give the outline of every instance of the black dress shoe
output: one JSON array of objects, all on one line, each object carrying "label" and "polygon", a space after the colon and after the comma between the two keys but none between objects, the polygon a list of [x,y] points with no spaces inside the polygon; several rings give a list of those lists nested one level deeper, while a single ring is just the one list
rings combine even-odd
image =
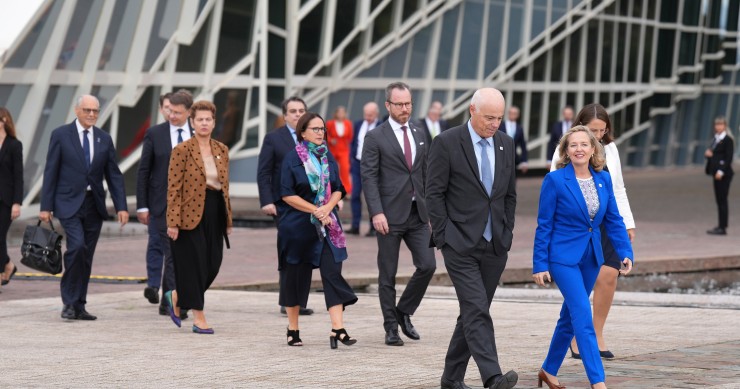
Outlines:
[{"label": "black dress shoe", "polygon": [[78,320],[92,321],[97,319],[97,317],[91,314],[84,309],[78,309],[80,310],[76,310],[76,314],[75,319]]},{"label": "black dress shoe", "polygon": [[152,304],[158,304],[161,302],[160,301],[157,288],[150,287],[146,287],[144,290],[144,297]]},{"label": "black dress shoe", "polygon": [[403,340],[400,337],[398,333],[398,332],[397,328],[396,330],[392,330],[386,331],[385,340],[385,344],[391,346],[403,346],[404,344]]},{"label": "black dress shoe", "polygon": [[610,360],[615,358],[614,354],[610,351],[609,350],[603,351],[599,350],[600,357],[605,359]]},{"label": "black dress shoe", "polygon": [[462,381],[454,381],[448,380],[443,377],[442,379],[441,377],[441,389],[472,389],[472,388],[468,386]]},{"label": "black dress shoe", "polygon": [[344,230],[345,234],[355,235],[359,235],[360,233],[360,232],[359,228],[351,228],[345,231]]},{"label": "black dress shoe", "polygon": [[159,315],[165,316],[169,316],[169,309],[166,305],[162,304],[160,304],[159,307]]},{"label": "black dress shoe", "polygon": [[61,313],[61,318],[69,320],[75,320],[76,318],[76,314],[74,309],[69,305],[64,305],[63,309]]},{"label": "black dress shoe", "polygon": [[299,313],[299,315],[303,315],[305,316],[312,315],[314,312],[314,310],[309,308],[300,308]]},{"label": "black dress shoe", "polygon": [[181,310],[179,317],[182,320],[184,320],[188,318],[188,310],[182,309]]},{"label": "black dress shoe", "polygon": [[706,232],[707,234],[714,235],[725,235],[727,234],[725,229],[724,228],[716,227],[714,229],[708,230]]},{"label": "black dress shoe", "polygon": [[410,315],[404,313],[396,308],[395,312],[397,320],[400,326],[403,333],[408,337],[413,340],[419,340],[420,336],[411,322]]},{"label": "black dress shoe", "polygon": [[492,389],[509,389],[515,387],[518,380],[518,375],[515,371],[511,370],[503,375],[499,375],[492,377],[486,382],[485,387]]}]

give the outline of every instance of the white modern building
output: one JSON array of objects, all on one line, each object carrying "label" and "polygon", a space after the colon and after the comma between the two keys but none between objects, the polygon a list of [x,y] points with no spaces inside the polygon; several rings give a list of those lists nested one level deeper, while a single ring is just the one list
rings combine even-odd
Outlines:
[{"label": "white modern building", "polygon": [[738,22],[740,2],[732,0],[582,0],[46,0],[0,62],[0,106],[6,106],[14,115],[25,152],[27,203],[37,200],[50,131],[73,118],[74,97],[87,92],[98,96],[103,107],[98,124],[113,136],[127,180],[127,193],[135,194],[134,181],[143,130],[162,120],[156,108],[159,94],[181,88],[191,89],[196,97],[214,101],[219,109],[216,136],[231,146],[233,195],[256,196],[256,160],[262,138],[273,126],[284,97],[295,94],[303,97],[312,109],[326,115],[338,105],[346,105],[351,119],[360,119],[362,105],[368,101],[384,102],[383,88],[387,83],[401,79],[412,86],[416,118],[423,116],[431,100],[443,101],[445,117],[453,123],[463,123],[471,93],[480,86],[495,86],[504,92],[508,102],[520,106],[530,149],[530,165],[544,164],[549,125],[567,103],[577,108],[589,102],[601,102],[611,113],[624,163],[637,167],[700,164],[710,137],[713,116],[726,115],[733,129],[740,125]]}]

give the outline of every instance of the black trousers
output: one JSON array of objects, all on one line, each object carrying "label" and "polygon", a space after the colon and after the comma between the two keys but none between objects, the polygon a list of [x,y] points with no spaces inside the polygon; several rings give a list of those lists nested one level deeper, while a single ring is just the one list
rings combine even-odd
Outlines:
[{"label": "black trousers", "polygon": [[161,289],[163,293],[172,290],[176,290],[176,280],[173,257],[171,248],[170,239],[167,234],[166,214],[156,217],[150,214],[150,228],[154,228],[158,235],[162,252],[164,259],[161,275]]},{"label": "black trousers", "polygon": [[98,211],[92,193],[88,192],[80,208],[75,215],[69,218],[60,220],[66,236],[66,250],[63,256],[64,270],[60,283],[61,295],[63,304],[72,306],[76,310],[84,309],[86,304],[86,298],[94,254],[102,226],[103,219]]},{"label": "black trousers", "polygon": [[178,306],[182,309],[204,310],[204,295],[215,279],[219,271],[222,262],[225,221],[225,206],[222,191],[207,190],[203,214],[201,221],[193,230],[180,230],[178,240],[172,241],[171,248],[174,260],[174,266],[177,288]]},{"label": "black trousers", "polygon": [[[385,235],[377,233],[378,251],[377,261],[379,272],[378,280],[380,304],[384,320],[384,331],[397,330],[398,325],[395,313],[396,308],[405,314],[413,315],[419,305],[434,274],[436,267],[436,262],[433,249],[429,247],[431,233],[428,224],[422,222],[414,202],[407,222],[400,225],[389,225],[389,233]],[[413,263],[416,269],[397,304],[396,299],[395,279],[398,267],[400,244],[403,240],[411,252]]]},{"label": "black trousers", "polygon": [[499,257],[495,255],[492,244],[481,238],[474,250],[468,256],[462,256],[447,245],[442,248],[446,269],[455,288],[460,308],[460,312],[446,355],[443,377],[453,381],[463,381],[470,357],[474,358],[484,383],[493,376],[502,374],[498,359],[493,326],[490,310],[492,299],[507,261],[507,256]]},{"label": "black trousers", "polygon": [[[325,299],[326,309],[338,305],[348,306],[354,304],[358,300],[351,287],[342,276],[342,262],[336,262],[328,243],[324,243],[319,265]],[[279,304],[286,307],[300,306],[304,308],[307,306],[310,290],[313,267],[312,263],[303,263],[299,264],[286,264],[284,269],[281,273]],[[314,233],[312,230],[307,233]]]},{"label": "black trousers", "polygon": [[8,263],[10,259],[8,254],[7,245],[7,236],[11,222],[11,206],[9,206],[4,203],[0,202],[0,272],[3,272],[5,267]]},{"label": "black trousers", "polygon": [[715,198],[718,209],[718,227],[725,229],[728,227],[728,200],[729,190],[732,178],[732,175],[726,175],[720,180],[713,179],[713,183]]}]

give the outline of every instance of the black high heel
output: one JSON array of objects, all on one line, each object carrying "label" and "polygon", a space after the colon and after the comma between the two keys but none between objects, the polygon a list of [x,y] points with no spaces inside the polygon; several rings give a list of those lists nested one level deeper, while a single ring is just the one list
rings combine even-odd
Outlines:
[{"label": "black high heel", "polygon": [[330,335],[330,345],[331,349],[335,349],[338,347],[337,340],[338,340],[345,345],[348,346],[355,344],[357,340],[350,337],[345,329],[341,328],[342,329],[331,329],[332,335]]},{"label": "black high heel", "polygon": [[571,357],[575,359],[581,359],[580,353],[577,353],[573,351],[572,345],[569,345],[569,348],[571,353]]},{"label": "black high heel", "polygon": [[10,282],[17,271],[18,270],[17,266],[13,265],[14,266],[13,270],[9,276],[10,277],[6,280],[2,280],[0,283],[2,286],[6,285]]},{"label": "black high heel", "polygon": [[290,330],[288,327],[287,332],[287,344],[290,346],[303,346],[302,341],[299,336],[299,330]]}]

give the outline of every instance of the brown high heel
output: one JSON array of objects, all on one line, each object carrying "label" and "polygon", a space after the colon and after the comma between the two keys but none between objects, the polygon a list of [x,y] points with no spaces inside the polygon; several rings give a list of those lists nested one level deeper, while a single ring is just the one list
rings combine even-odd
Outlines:
[{"label": "brown high heel", "polygon": [[538,373],[538,387],[542,387],[543,382],[547,385],[549,389],[565,389],[566,387],[567,386],[556,384],[551,382],[546,374],[542,368]]}]

